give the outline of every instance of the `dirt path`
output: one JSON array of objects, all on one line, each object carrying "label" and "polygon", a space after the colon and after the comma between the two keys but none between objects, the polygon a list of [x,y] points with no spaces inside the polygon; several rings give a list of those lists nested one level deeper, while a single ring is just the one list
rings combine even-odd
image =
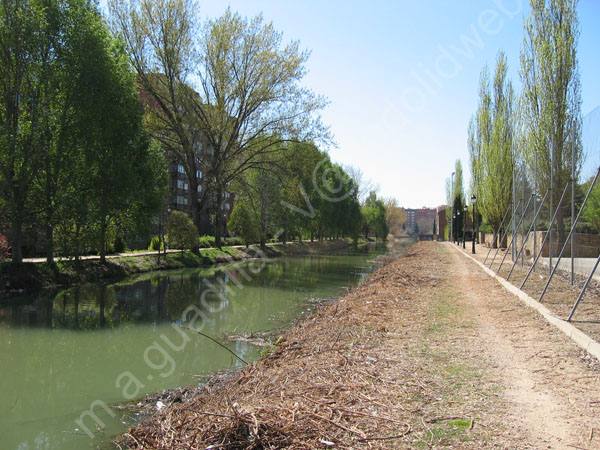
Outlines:
[{"label": "dirt path", "polygon": [[503,396],[507,402],[509,418],[507,425],[515,427],[535,448],[600,448],[600,439],[589,439],[592,428],[600,426],[593,401],[598,398],[598,372],[591,372],[586,366],[582,351],[564,335],[549,325],[517,299],[509,294],[474,264],[452,249],[451,253],[452,263],[448,275],[456,281],[460,301],[466,305],[469,317],[475,322],[478,333],[479,352],[501,384]]},{"label": "dirt path", "polygon": [[337,302],[326,306],[283,335],[264,358],[244,369],[233,381],[222,386],[205,386],[188,400],[170,405],[146,422],[131,429],[120,445],[132,448],[169,450],[184,448],[239,449],[281,448],[300,449],[330,448],[343,449],[399,448],[448,449],[600,449],[600,373],[597,360],[589,358],[564,336],[449,245],[437,243],[419,243],[409,248],[402,257],[381,268]]}]

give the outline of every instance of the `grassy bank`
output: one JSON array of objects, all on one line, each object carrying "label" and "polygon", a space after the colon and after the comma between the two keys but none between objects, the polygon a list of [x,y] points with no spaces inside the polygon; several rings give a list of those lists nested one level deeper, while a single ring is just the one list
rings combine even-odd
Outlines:
[{"label": "grassy bank", "polygon": [[207,267],[212,265],[245,260],[256,257],[276,257],[284,255],[316,254],[342,250],[352,245],[349,240],[342,239],[333,241],[294,243],[280,244],[269,246],[262,253],[255,245],[248,248],[236,247],[224,247],[220,249],[201,249],[198,253],[188,252],[167,254],[166,258],[161,257],[160,264],[156,255],[126,256],[108,259],[103,263],[97,259],[90,259],[78,261],[57,261],[53,266],[46,263],[25,263],[16,266],[8,262],[0,263],[0,295],[13,293],[30,292],[46,288],[92,282],[121,280],[134,274],[161,270],[165,270],[200,267]]}]

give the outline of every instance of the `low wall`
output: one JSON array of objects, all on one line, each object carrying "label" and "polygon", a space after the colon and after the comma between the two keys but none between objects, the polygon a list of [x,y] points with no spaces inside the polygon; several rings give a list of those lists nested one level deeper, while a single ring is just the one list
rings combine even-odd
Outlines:
[{"label": "low wall", "polygon": [[[584,258],[597,258],[600,253],[600,235],[596,234],[591,234],[575,233],[575,257]],[[531,232],[529,238],[525,240],[525,256],[533,256],[534,251],[534,235],[535,237],[535,247],[537,252],[546,236],[546,231],[539,231],[535,233]],[[558,256],[565,242],[556,242],[556,236],[554,233],[553,238],[552,252],[553,256]],[[480,242],[484,243],[490,247],[493,239],[493,234],[489,233],[481,233],[481,237]],[[549,257],[549,245],[546,241],[541,257]],[[569,242],[562,256],[567,257],[571,257],[571,245]],[[518,250],[521,248],[523,240],[522,236],[518,234],[516,242]],[[510,233],[508,237],[505,241],[504,247],[512,242]]]}]

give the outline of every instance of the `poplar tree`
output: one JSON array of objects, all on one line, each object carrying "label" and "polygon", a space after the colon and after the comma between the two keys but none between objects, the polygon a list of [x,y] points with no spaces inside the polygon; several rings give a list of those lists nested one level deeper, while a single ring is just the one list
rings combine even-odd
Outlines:
[{"label": "poplar tree", "polygon": [[[557,201],[567,182],[573,177],[575,182],[578,178],[582,161],[581,126],[581,99],[577,52],[579,25],[576,11],[578,0],[530,0],[531,12],[524,26],[525,33],[521,53],[521,66],[520,75],[523,88],[521,98],[522,141],[525,159],[538,192],[544,192],[551,188],[550,205],[555,208]],[[568,199],[557,214],[558,240],[564,240],[564,208],[568,208],[570,202]]]},{"label": "poplar tree", "polygon": [[480,76],[479,97],[479,102],[477,111],[469,126],[468,139],[472,180],[472,192],[476,192],[478,208],[495,233],[499,230],[503,218],[512,201],[513,179],[513,173],[515,162],[514,142],[513,138],[514,120],[513,104],[514,95],[511,83],[507,78],[507,62],[504,54],[501,50],[498,55],[493,82],[490,87],[490,78],[487,66],[483,68]]}]

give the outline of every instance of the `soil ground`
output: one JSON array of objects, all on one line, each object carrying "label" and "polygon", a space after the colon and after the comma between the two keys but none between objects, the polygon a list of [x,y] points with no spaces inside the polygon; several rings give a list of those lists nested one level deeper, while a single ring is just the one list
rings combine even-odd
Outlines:
[{"label": "soil ground", "polygon": [[335,303],[325,306],[283,335],[268,355],[246,368],[229,383],[204,387],[193,395],[173,403],[123,436],[118,445],[144,449],[379,448],[540,449],[600,448],[600,373],[598,361],[587,356],[583,351],[448,244],[423,241],[408,248],[404,255],[384,266]]}]

